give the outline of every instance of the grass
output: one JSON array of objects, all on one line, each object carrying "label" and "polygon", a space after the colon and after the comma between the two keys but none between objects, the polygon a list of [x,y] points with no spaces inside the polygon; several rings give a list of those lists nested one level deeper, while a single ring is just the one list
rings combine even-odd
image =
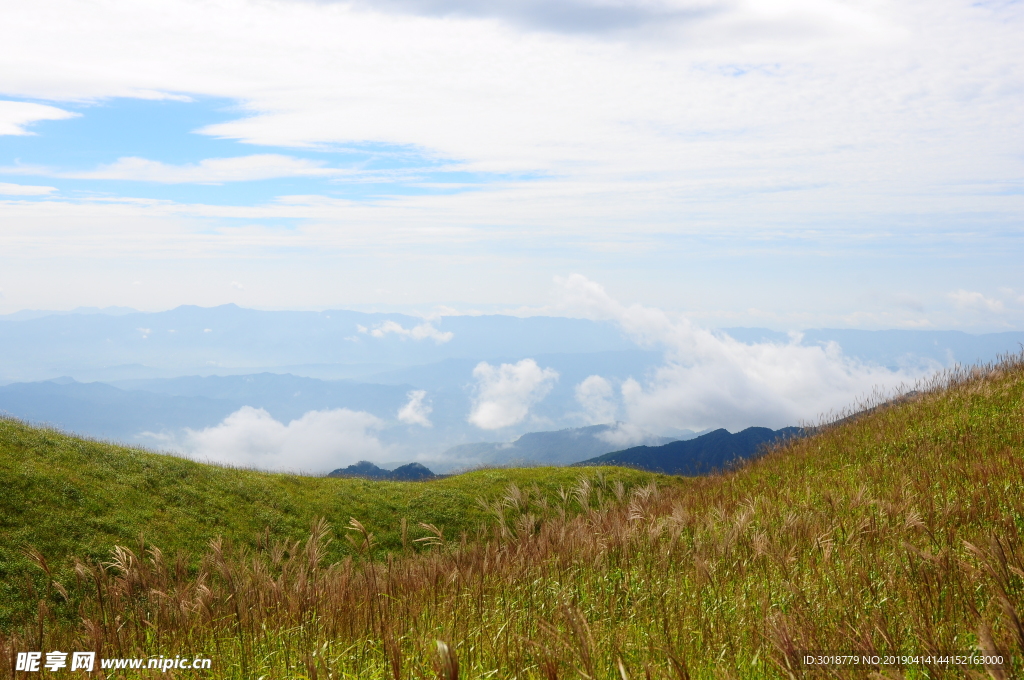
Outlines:
[{"label": "grass", "polygon": [[[431,524],[450,537],[475,529],[487,514],[477,499],[496,500],[512,483],[553,495],[559,487],[575,483],[578,472],[547,468],[483,470],[427,482],[382,482],[276,474],[199,463],[185,459],[74,437],[54,430],[34,428],[14,419],[0,419],[0,629],[8,628],[34,610],[37,604],[25,595],[35,589],[40,573],[22,549],[28,545],[40,553],[60,581],[72,580],[73,559],[106,560],[116,545],[138,545],[141,535],[146,543],[159,546],[169,553],[188,552],[187,563],[194,564],[218,536],[236,545],[253,547],[268,534],[277,540],[306,538],[313,520],[320,517],[342,533],[353,516],[375,533],[375,555],[379,558],[402,547],[402,520],[406,521],[408,541],[428,534],[419,524]],[[335,562],[355,552],[347,541],[335,541],[325,548],[324,559]],[[623,470],[610,473],[629,486],[646,482],[652,475]]]},{"label": "grass", "polygon": [[[664,478],[627,486],[602,470],[556,488],[515,483],[478,508],[485,521],[460,536],[426,529],[421,542],[399,539],[396,548],[381,554],[364,525],[312,521],[306,542],[271,537],[254,545],[215,540],[195,571],[152,545],[120,549],[102,561],[80,560],[73,581],[39,587],[21,597],[35,603],[36,615],[0,635],[0,659],[24,649],[93,649],[105,656],[204,655],[214,659],[208,677],[227,678],[619,678],[725,678],[868,677],[867,670],[807,670],[799,665],[801,650],[830,650],[874,654],[1002,650],[1017,656],[1006,666],[951,668],[933,664],[868,669],[878,678],[1012,678],[1024,673],[1024,356],[982,370],[954,372],[915,395],[785,444],[738,471],[666,484]],[[74,621],[52,614],[64,601],[63,588],[78,611]],[[335,561],[330,551],[341,542],[362,555]]]}]

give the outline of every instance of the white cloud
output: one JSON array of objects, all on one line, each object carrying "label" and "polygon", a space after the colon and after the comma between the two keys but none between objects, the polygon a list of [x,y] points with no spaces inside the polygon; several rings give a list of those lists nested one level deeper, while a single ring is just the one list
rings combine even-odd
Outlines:
[{"label": "white cloud", "polygon": [[57,190],[55,187],[43,186],[23,185],[0,182],[0,195],[29,196],[47,195]]},{"label": "white cloud", "polygon": [[383,422],[372,414],[342,409],[309,412],[286,425],[276,420],[266,410],[245,406],[227,417],[218,425],[198,431],[188,429],[179,446],[191,457],[220,463],[268,470],[322,473],[363,460],[379,460],[386,451],[373,433],[383,427]]},{"label": "white cloud", "polygon": [[[168,304],[214,300],[196,265],[252,253],[251,262],[278,262],[286,248],[291,268],[266,265],[260,275],[280,277],[269,305],[317,306],[316,296],[365,301],[379,285],[420,294],[420,301],[537,303],[542,291],[507,286],[567,265],[596,272],[613,252],[618,267],[604,269],[631,291],[680,309],[688,301],[669,298],[696,266],[730,272],[708,290],[725,315],[755,305],[749,292],[758,289],[794,314],[808,310],[806,287],[780,285],[775,271],[832,257],[850,280],[874,279],[859,256],[843,257],[840,251],[883,248],[890,267],[880,285],[899,279],[945,279],[937,267],[1013,271],[1006,254],[1021,213],[1018,157],[1007,152],[1004,131],[1015,129],[1020,119],[1022,14],[1015,3],[971,3],[954,0],[879,2],[835,0],[472,2],[464,0],[401,0],[359,3],[228,0],[138,1],[35,0],[6,6],[0,28],[0,90],[7,95],[69,102],[181,94],[238,102],[235,119],[207,127],[206,134],[249,142],[334,150],[353,144],[474,169],[528,172],[529,182],[507,175],[478,191],[407,195],[369,202],[304,196],[258,205],[185,205],[159,201],[97,205],[95,195],[6,213],[0,250],[40,278],[36,291],[80,289],[110,295],[82,264],[82,252],[116,253],[144,267],[184,254],[175,272],[166,272]],[[162,164],[156,157],[104,167],[110,177],[148,177],[150,181],[225,181],[329,170],[321,167],[265,168]],[[323,275],[321,286],[300,286],[304,273],[328,252],[351,258]],[[845,287],[823,281],[813,325],[840,307]],[[653,30],[604,39],[596,28],[625,26]],[[920,238],[936,243],[940,256],[920,265]],[[371,302],[402,303],[405,292]],[[870,323],[890,327],[895,317],[880,317]],[[189,279],[187,293],[171,283]],[[286,230],[273,220],[295,220]]]},{"label": "white cloud", "polygon": [[479,428],[490,430],[511,426],[523,421],[528,415],[531,407],[543,399],[551,390],[559,375],[553,368],[541,369],[533,359],[524,359],[514,364],[501,364],[499,368],[482,361],[474,368],[473,375],[477,382],[476,391],[468,421]]},{"label": "white cloud", "polygon": [[949,297],[958,308],[992,312],[993,313],[1000,313],[1006,310],[1002,301],[987,297],[979,292],[972,292],[961,289],[948,294]]},{"label": "white cloud", "polygon": [[[500,11],[437,11],[400,14],[380,11],[382,4],[217,1],[178,4],[170,14],[161,2],[113,2],[100,6],[60,0],[39,0],[5,14],[0,40],[17,57],[0,63],[0,89],[22,95],[72,99],[153,95],[161,91],[234,98],[246,104],[239,118],[205,128],[207,134],[262,144],[310,146],[371,141],[397,145],[482,168],[559,170],[578,177],[610,172],[620,177],[639,168],[670,173],[696,197],[710,168],[740,176],[742,190],[796,181],[865,181],[878,176],[875,187],[907,174],[895,166],[885,178],[873,160],[888,153],[887,143],[900,142],[904,155],[956,154],[993,118],[1004,120],[1015,112],[1012,70],[1019,27],[1017,16],[951,2],[929,3],[768,2],[454,3],[461,6],[506,7]],[[629,16],[656,21],[655,34],[597,40],[585,30],[562,33],[521,31],[515,18],[527,4],[530,14],[593,26],[595,13],[614,14],[612,26],[630,25]],[[939,131],[958,131],[946,149],[929,141]],[[929,136],[921,135],[913,112],[929,116]],[[482,18],[480,14],[510,17],[512,24]],[[64,22],[42,21],[42,17],[60,13]],[[992,83],[990,89],[969,89],[980,82]],[[829,160],[813,167],[806,161],[822,157]],[[766,163],[782,172],[765,174]]]},{"label": "white cloud", "polygon": [[60,120],[75,117],[79,114],[51,106],[27,102],[13,101],[0,101],[0,135],[29,135],[34,134],[25,128],[33,122],[45,120]]},{"label": "white cloud", "polygon": [[632,423],[619,422],[612,428],[599,433],[596,436],[600,439],[616,446],[624,448],[645,444],[655,443],[656,436],[636,425]]},{"label": "white cloud", "polygon": [[428,415],[432,412],[432,407],[423,401],[427,394],[425,390],[413,390],[406,393],[409,400],[398,412],[397,416],[400,421],[409,424],[417,424],[426,427],[433,427]]},{"label": "white cloud", "polygon": [[611,423],[616,420],[617,406],[615,402],[613,387],[607,380],[598,375],[591,375],[578,384],[575,388],[575,398],[584,410],[584,414],[589,424],[602,424]]},{"label": "white cloud", "polygon": [[[257,154],[237,157],[205,159],[193,164],[173,165],[137,157],[123,157],[112,163],[87,172],[48,172],[41,170],[36,172],[77,179],[141,181],[172,184],[183,183],[215,184],[289,177],[321,177],[342,174],[339,170],[323,167],[323,163],[277,154]],[[5,168],[9,172],[18,168]]]},{"label": "white cloud", "polygon": [[[376,338],[383,338],[389,334],[394,334],[400,337],[407,337],[415,340],[432,339],[438,344],[446,343],[454,337],[453,332],[441,332],[430,323],[424,323],[409,329],[404,328],[401,324],[388,320],[368,331],[370,335]],[[357,325],[358,332],[367,333],[367,328]]]},{"label": "white cloud", "polygon": [[626,306],[611,298],[600,285],[577,274],[561,281],[567,302],[589,317],[614,320],[630,335],[646,346],[665,348],[665,362],[644,385],[632,378],[623,383],[621,392],[628,423],[656,432],[679,428],[699,430],[709,427],[741,428],[754,424],[777,427],[815,421],[819,416],[854,405],[858,398],[867,397],[876,389],[886,392],[915,381],[921,374],[862,364],[843,355],[838,345],[804,346],[792,341],[787,344],[745,344],[697,327],[684,317],[672,318],[659,309],[637,305]]}]

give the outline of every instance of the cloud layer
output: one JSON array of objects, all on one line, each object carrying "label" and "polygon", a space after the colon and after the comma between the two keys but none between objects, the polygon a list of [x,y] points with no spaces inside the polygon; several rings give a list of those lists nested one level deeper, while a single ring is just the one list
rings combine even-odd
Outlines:
[{"label": "cloud layer", "polygon": [[558,372],[550,368],[542,368],[532,359],[524,359],[514,364],[501,364],[498,368],[482,361],[473,369],[473,376],[477,382],[472,408],[468,418],[469,422],[483,430],[494,430],[518,424],[526,419],[532,406],[540,401],[549,393],[559,376]]},{"label": "cloud layer", "polygon": [[[207,112],[190,128],[235,156],[190,155],[186,129],[160,149],[81,157],[87,136],[69,154],[19,159],[63,180],[55,196],[4,201],[0,255],[9,308],[120,304],[148,308],[234,302],[267,307],[319,307],[350,301],[361,303],[541,304],[544,285],[509,286],[508,281],[545,281],[553,271],[599,272],[611,289],[669,308],[712,316],[723,325],[900,327],[975,323],[982,316],[946,297],[948,290],[1024,289],[1019,268],[1022,158],[1017,140],[1024,80],[1018,59],[1024,9],[1014,2],[819,0],[404,0],[313,2],[288,0],[108,1],[36,0],[7,6],[0,27],[0,94],[25,101],[0,103],[0,131],[20,156],[34,130],[70,129],[124,99],[190,99]],[[352,201],[350,176],[289,154],[356,149],[379,188]],[[382,168],[441,167],[467,182],[440,190],[429,181],[391,183]],[[210,278],[245,266],[246,295],[219,295]],[[281,181],[246,192],[236,184],[219,194],[183,184],[237,182],[261,178]],[[1024,324],[1024,312],[1016,302],[992,324]],[[123,281],[154,280],[147,294],[130,292]],[[872,306],[873,289],[894,293],[889,302]],[[0,162],[30,175],[33,169],[7,157]],[[83,120],[56,123],[74,106]],[[698,281],[704,291],[698,301],[685,296]]]},{"label": "cloud layer", "polygon": [[[567,305],[590,317],[613,320],[642,345],[664,348],[665,362],[650,376],[628,379],[621,385],[621,401],[628,423],[655,433],[683,428],[701,430],[710,427],[743,428],[754,424],[776,428],[799,423],[816,422],[821,416],[854,406],[859,399],[869,397],[875,392],[886,393],[919,379],[923,374],[863,364],[844,356],[838,345],[802,346],[796,336],[789,344],[744,344],[724,335],[699,328],[684,317],[673,318],[661,310],[639,305],[626,306],[610,297],[600,285],[578,274],[561,281]],[[607,404],[610,391],[592,376],[578,386],[576,394]]]},{"label": "cloud layer", "polygon": [[266,410],[245,406],[226,418],[219,425],[201,430],[188,430],[179,446],[190,457],[223,464],[277,471],[323,473],[363,460],[379,460],[385,451],[374,433],[383,427],[383,421],[368,413],[343,409],[309,412],[287,424],[276,421]]}]

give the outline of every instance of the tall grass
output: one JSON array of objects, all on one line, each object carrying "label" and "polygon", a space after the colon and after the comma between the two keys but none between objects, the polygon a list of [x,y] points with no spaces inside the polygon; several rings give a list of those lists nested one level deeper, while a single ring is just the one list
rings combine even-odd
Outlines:
[{"label": "tall grass", "polygon": [[[602,475],[585,476],[554,494],[511,485],[498,501],[481,503],[490,520],[474,531],[451,537],[432,525],[402,528],[402,547],[374,560],[374,528],[352,519],[341,538],[325,521],[316,521],[304,542],[265,538],[254,548],[213,540],[198,571],[148,545],[117,548],[108,560],[78,563],[75,583],[49,583],[49,592],[36,592],[38,615],[0,638],[0,658],[25,649],[93,649],[103,656],[206,655],[214,659],[214,678],[714,678],[813,677],[798,665],[801,649],[870,653],[999,650],[1017,655],[1012,665],[1002,668],[913,667],[878,669],[876,677],[1014,677],[1024,672],[1024,361],[1018,356],[982,371],[954,371],[928,389],[787,443],[739,470],[662,489],[653,483],[632,488]],[[327,542],[346,540],[359,555],[336,563],[325,560]],[[79,603],[79,620],[68,624],[49,611],[65,596]],[[866,677],[863,671],[839,670],[830,677]]]}]

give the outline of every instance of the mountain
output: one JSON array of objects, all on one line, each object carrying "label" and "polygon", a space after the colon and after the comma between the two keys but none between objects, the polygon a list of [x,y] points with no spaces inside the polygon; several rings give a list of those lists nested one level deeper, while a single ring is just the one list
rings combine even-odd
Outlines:
[{"label": "mountain", "polygon": [[386,481],[418,481],[436,478],[436,476],[430,469],[418,463],[411,463],[398,467],[391,471],[383,469],[367,461],[361,461],[345,468],[337,469],[329,473],[326,477],[341,478],[361,478]]},{"label": "mountain", "polygon": [[[481,444],[490,454],[484,461],[473,451],[442,453],[454,446],[478,440],[484,432],[467,421],[474,395],[473,360],[450,359],[435,363],[367,377],[366,381],[328,380],[271,372],[243,375],[215,375],[117,380],[109,383],[77,381],[71,377],[35,382],[0,385],[0,413],[88,436],[162,448],[174,448],[188,428],[196,431],[215,426],[244,405],[263,410],[284,425],[310,412],[344,408],[368,412],[382,421],[383,427],[375,434],[390,453],[384,458],[371,461],[379,465],[396,461],[418,460],[441,472],[485,462],[492,465],[507,465],[511,456],[554,464],[566,464],[614,450],[632,442],[605,443],[574,453],[570,459],[545,456],[539,445],[517,449],[504,454],[507,444]],[[590,375],[601,374],[613,380],[642,375],[660,359],[658,353],[632,350],[593,353],[536,355],[539,365],[554,368],[561,376],[543,402],[532,407],[536,418],[502,430],[499,435],[510,440],[544,423],[551,430],[579,425],[582,418],[574,391],[575,385]],[[413,390],[425,390],[430,426],[401,422],[397,415]],[[511,362],[514,358],[491,358],[492,363]],[[566,441],[556,441],[549,448],[571,445]],[[641,443],[664,443],[649,438]]]},{"label": "mountain", "polygon": [[277,420],[284,422],[300,417],[309,411],[342,408],[365,411],[384,418],[392,417],[407,400],[406,393],[413,387],[408,384],[383,385],[343,380],[323,380],[292,375],[266,372],[257,374],[222,376],[187,376],[169,379],[145,379],[116,381],[109,384],[122,389],[137,390],[178,397],[222,400],[235,404],[237,409],[243,405],[266,409]]},{"label": "mountain", "polygon": [[340,310],[315,312],[249,310],[231,304],[210,308],[183,306],[165,312],[89,313],[36,315],[16,313],[0,320],[0,381],[34,381],[67,374],[81,381],[168,377],[193,374],[250,374],[268,370],[328,378],[356,378],[402,367],[427,364],[455,358],[473,361],[504,356],[521,358],[546,353],[586,353],[637,349],[613,323],[557,317],[516,317],[499,315],[443,317],[432,321],[400,314],[379,314]]},{"label": "mountain", "polygon": [[101,383],[81,383],[66,378],[32,383],[16,383],[0,387],[0,414],[7,414],[30,422],[44,424],[90,437],[128,442],[137,441],[143,431],[158,432],[188,427],[196,429],[214,426],[239,407],[237,401],[203,396],[178,396],[135,390],[125,390]]},{"label": "mountain", "polygon": [[706,474],[723,469],[736,462],[755,457],[766,446],[780,440],[800,436],[804,430],[797,427],[789,427],[776,430],[760,427],[751,427],[733,434],[724,429],[715,430],[690,440],[673,442],[659,446],[640,446],[609,453],[576,463],[577,466],[616,465],[675,475],[695,475]]},{"label": "mountain", "polygon": [[[355,379],[380,383],[414,382],[400,372],[405,368],[436,365],[415,377],[435,383],[445,381],[442,362],[458,359],[460,375],[482,360],[535,358],[540,363],[557,361],[567,373],[641,378],[653,361],[642,355],[609,357],[595,363],[600,353],[642,352],[641,348],[612,322],[557,317],[445,316],[430,320],[406,315],[334,310],[316,312],[248,310],[231,304],[208,308],[187,305],[163,312],[140,312],[125,308],[80,309],[69,312],[26,311],[0,316],[0,382],[31,382],[66,374],[80,381],[105,381],[197,375],[252,374],[267,371],[327,379]],[[802,346],[837,342],[848,357],[889,366],[986,362],[1018,349],[1024,333],[1010,332],[976,335],[953,331],[811,329],[796,336]],[[769,329],[729,328],[719,330],[742,342],[792,343],[790,335]],[[557,389],[572,389],[564,377]],[[660,353],[652,353],[654,366],[660,361]]]},{"label": "mountain", "polygon": [[68,378],[0,386],[0,412],[31,422],[42,423],[87,436],[150,445],[155,441],[142,433],[176,433],[186,428],[197,430],[214,426],[243,406],[266,409],[276,420],[286,423],[310,411],[343,408],[367,411],[381,418],[391,418],[407,399],[408,386],[364,384],[345,381],[327,381],[268,373],[248,376],[187,377],[163,380],[136,380],[119,382],[116,386],[97,382],[84,383]]},{"label": "mountain", "polygon": [[[478,462],[485,465],[525,464],[530,465],[567,465],[619,449],[627,438],[656,445],[671,442],[675,439],[642,432],[634,432],[624,429],[623,424],[604,424],[578,428],[571,428],[555,431],[533,432],[525,433],[511,443],[498,443],[488,442],[464,444],[448,449],[444,455],[449,458]],[[695,434],[689,431],[682,431],[682,439]]]}]

